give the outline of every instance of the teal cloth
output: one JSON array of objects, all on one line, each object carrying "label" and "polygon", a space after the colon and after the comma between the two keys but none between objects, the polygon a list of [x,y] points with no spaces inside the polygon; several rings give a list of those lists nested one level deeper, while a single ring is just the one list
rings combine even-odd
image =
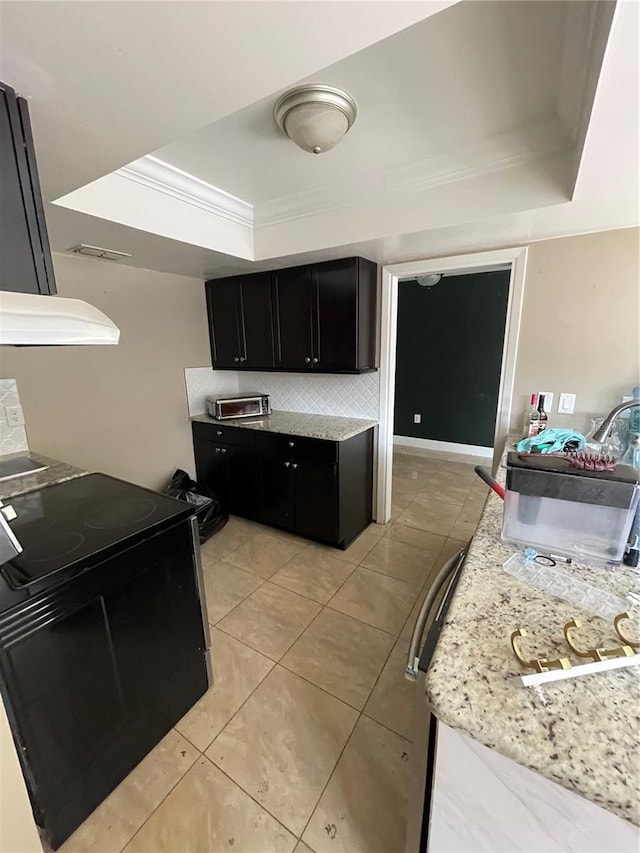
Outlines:
[{"label": "teal cloth", "polygon": [[563,451],[568,442],[577,443],[574,447],[573,443],[571,448],[577,451],[583,450],[586,444],[586,440],[583,434],[575,430],[569,429],[547,428],[543,432],[536,436],[523,439],[517,443],[516,449],[520,453],[529,453],[534,452],[546,454],[553,453],[558,453]]}]

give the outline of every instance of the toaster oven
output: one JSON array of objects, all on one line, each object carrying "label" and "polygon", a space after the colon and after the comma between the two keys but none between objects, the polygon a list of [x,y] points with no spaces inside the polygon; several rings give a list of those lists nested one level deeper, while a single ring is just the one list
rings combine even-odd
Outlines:
[{"label": "toaster oven", "polygon": [[207,409],[210,416],[217,419],[228,419],[246,417],[262,417],[271,413],[270,399],[269,395],[257,393],[246,393],[242,395],[234,395],[223,397],[207,397]]}]

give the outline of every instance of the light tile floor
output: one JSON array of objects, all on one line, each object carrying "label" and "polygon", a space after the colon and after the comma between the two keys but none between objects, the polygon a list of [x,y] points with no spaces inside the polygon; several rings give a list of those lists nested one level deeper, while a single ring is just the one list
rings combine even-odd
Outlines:
[{"label": "light tile floor", "polygon": [[472,471],[477,459],[399,448],[395,452],[392,521],[387,526],[371,525],[344,553],[234,517],[202,550],[212,641],[215,685],[87,820],[61,848],[62,853],[293,853],[400,853],[403,849],[414,689],[403,675],[411,630],[426,590],[440,566],[474,533],[488,490]]}]

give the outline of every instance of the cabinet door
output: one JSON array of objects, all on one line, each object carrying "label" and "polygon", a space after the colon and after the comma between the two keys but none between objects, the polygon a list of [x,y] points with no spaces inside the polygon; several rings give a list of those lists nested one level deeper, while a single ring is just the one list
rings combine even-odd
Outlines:
[{"label": "cabinet door", "polygon": [[241,315],[241,332],[243,343],[243,367],[253,369],[266,369],[275,367],[273,316],[270,273],[261,273],[241,278],[240,283]]},{"label": "cabinet door", "polygon": [[311,369],[313,354],[313,307],[311,273],[310,267],[301,267],[292,269],[279,271],[274,274],[274,287],[276,314],[277,346],[276,362],[278,368],[298,370]]},{"label": "cabinet door", "polygon": [[47,294],[55,292],[55,286],[33,147],[26,101],[17,97],[12,88],[0,83],[0,204],[0,290]]},{"label": "cabinet door", "polygon": [[229,488],[228,467],[226,463],[227,447],[219,443],[200,439],[194,439],[194,447],[196,474],[196,481],[204,485],[218,497],[224,509],[228,511],[229,503]]},{"label": "cabinet door", "polygon": [[332,543],[337,543],[338,533],[338,510],[337,465],[307,461],[293,462],[294,481],[295,530],[300,535],[318,539]]},{"label": "cabinet door", "polygon": [[317,360],[313,362],[315,369],[322,371],[350,371],[358,369],[358,280],[357,258],[350,258],[316,265],[312,268],[317,310],[317,341],[314,355]]},{"label": "cabinet door", "polygon": [[223,455],[227,470],[229,494],[229,511],[233,514],[249,518],[255,518],[259,517],[262,500],[260,457],[256,451],[250,448],[229,446]]},{"label": "cabinet door", "polygon": [[239,366],[241,357],[244,357],[239,324],[240,297],[239,280],[235,278],[206,282],[206,293],[212,361],[214,367],[226,368]]},{"label": "cabinet door", "polygon": [[270,454],[267,452],[262,455],[261,461],[262,479],[262,504],[259,519],[263,523],[290,530],[294,530],[293,491],[291,460],[283,456]]}]

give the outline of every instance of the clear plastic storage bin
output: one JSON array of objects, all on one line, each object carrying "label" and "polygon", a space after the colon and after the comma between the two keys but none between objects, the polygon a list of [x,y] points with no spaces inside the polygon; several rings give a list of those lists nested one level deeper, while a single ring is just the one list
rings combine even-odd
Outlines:
[{"label": "clear plastic storage bin", "polygon": [[616,565],[621,562],[640,495],[636,472],[628,466],[618,466],[614,472],[588,472],[572,468],[563,458],[543,457],[520,459],[516,453],[509,453],[507,465],[507,484],[504,503],[502,539],[525,547],[531,546],[543,553],[561,555],[580,562],[598,565]]}]

